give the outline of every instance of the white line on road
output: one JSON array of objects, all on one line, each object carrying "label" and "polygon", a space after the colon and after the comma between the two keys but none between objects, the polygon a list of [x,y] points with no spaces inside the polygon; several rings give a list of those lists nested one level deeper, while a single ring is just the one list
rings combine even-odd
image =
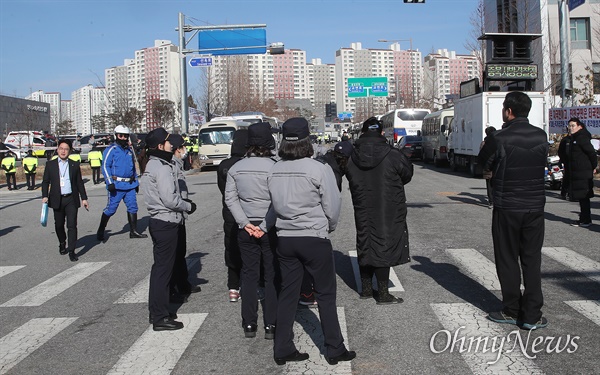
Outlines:
[{"label": "white line on road", "polygon": [[0,269],[0,278],[7,275],[24,267],[26,267],[24,265],[21,265],[17,266],[1,266]]},{"label": "white line on road", "polygon": [[447,253],[451,255],[454,260],[458,262],[463,269],[475,280],[484,287],[489,290],[501,290],[500,284],[497,275],[495,264],[482,254],[476,250],[466,248],[468,249],[447,249]]},{"label": "white line on road", "polygon": [[542,252],[543,254],[552,258],[558,262],[582,274],[592,280],[600,283],[600,263],[593,260],[565,247],[543,247]]},{"label": "white line on road", "polygon": [[[147,275],[144,279],[137,283],[134,287],[130,289],[122,295],[119,299],[114,302],[114,304],[146,303],[148,302],[149,288],[150,275]],[[186,261],[188,270],[192,268],[199,260],[199,258],[187,258]]]},{"label": "white line on road", "polygon": [[592,321],[596,324],[600,326],[600,300],[583,300],[579,301],[565,301],[566,305],[567,304]]},{"label": "white line on road", "polygon": [[4,374],[37,349],[76,320],[78,319],[74,317],[72,318],[39,318],[31,320],[0,339],[0,374]]},{"label": "white line on road", "polygon": [[107,375],[135,375],[140,374],[167,375],[171,373],[180,358],[202,324],[208,314],[204,313],[199,313],[195,314],[178,314],[178,320],[184,324],[184,328],[180,330],[155,332],[151,325],[118,361],[108,373]]},{"label": "white line on road", "polygon": [[70,287],[76,284],[111,262],[88,262],[78,264],[49,279],[3,304],[0,307],[27,306],[39,306],[61,293]]},{"label": "white line on road", "polygon": [[[334,366],[328,364],[324,356],[326,352],[324,345],[324,339],[322,330],[316,309],[298,309],[296,313],[296,320],[294,324],[294,334],[296,347],[301,352],[308,353],[310,357],[307,361],[286,363],[285,367],[282,373],[287,374],[312,374],[327,375],[352,374],[351,361],[340,362]],[[347,349],[350,350],[348,339],[344,309],[343,307],[338,307],[337,312],[341,330]]]},{"label": "white line on road", "polygon": [[[357,287],[357,290],[360,294],[362,291],[362,284],[360,280],[360,274],[358,262],[357,257],[357,251],[349,251],[348,253],[350,257],[355,279]],[[390,269],[389,291],[392,292],[404,292],[405,290],[400,282],[398,277],[392,266]],[[377,281],[375,276],[373,276],[373,289],[377,291]]]},{"label": "white line on road", "polygon": [[[441,330],[431,338],[436,353],[441,352],[460,352],[473,374],[544,374],[533,361],[525,357],[521,351],[516,337],[519,333],[523,341],[527,340],[527,333],[521,333],[515,325],[510,333],[501,328],[501,325],[487,319],[484,312],[468,303],[449,303],[447,304],[430,304],[433,310],[447,332]],[[500,355],[498,349],[503,338],[506,342]],[[488,350],[483,350],[484,346]],[[495,350],[491,350],[495,346]]]}]

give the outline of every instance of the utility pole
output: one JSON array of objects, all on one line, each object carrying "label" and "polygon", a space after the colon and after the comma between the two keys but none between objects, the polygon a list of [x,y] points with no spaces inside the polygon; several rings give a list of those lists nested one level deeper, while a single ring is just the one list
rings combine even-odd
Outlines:
[{"label": "utility pole", "polygon": [[189,118],[187,98],[187,73],[186,56],[184,52],[186,47],[185,32],[184,28],[185,18],[184,14],[180,12],[179,15],[179,19],[178,28],[179,38],[180,70],[181,101],[181,124],[183,131],[183,133],[188,134],[189,132]]},{"label": "utility pole", "polygon": [[559,28],[560,50],[561,72],[561,91],[562,107],[567,107],[571,106],[571,97],[572,89],[570,85],[571,80],[569,66],[569,47],[568,42],[569,24],[568,6],[566,0],[559,0]]}]

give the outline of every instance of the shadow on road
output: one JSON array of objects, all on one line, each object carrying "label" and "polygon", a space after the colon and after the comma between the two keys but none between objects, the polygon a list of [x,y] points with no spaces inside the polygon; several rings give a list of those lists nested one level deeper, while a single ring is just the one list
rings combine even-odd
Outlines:
[{"label": "shadow on road", "polygon": [[0,237],[1,237],[12,232],[13,231],[19,228],[22,228],[19,226],[11,226],[6,228],[0,229]]}]

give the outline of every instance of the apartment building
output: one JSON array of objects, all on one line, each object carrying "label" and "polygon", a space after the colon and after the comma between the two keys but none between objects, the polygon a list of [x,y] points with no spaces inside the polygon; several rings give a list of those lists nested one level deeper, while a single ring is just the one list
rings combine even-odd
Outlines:
[{"label": "apartment building", "polygon": [[317,118],[323,118],[326,116],[325,109],[327,104],[334,103],[336,102],[335,81],[335,64],[323,64],[321,59],[312,59],[311,63],[307,64],[307,70],[309,86],[308,87],[308,97],[313,108],[313,115]]},{"label": "apartment building", "polygon": [[51,132],[54,132],[56,128],[56,124],[62,120],[61,113],[61,93],[57,92],[52,92],[46,93],[40,90],[33,92],[24,98],[27,100],[42,102],[50,104],[50,112],[51,128]]},{"label": "apartment building", "polygon": [[73,127],[76,134],[88,134],[93,133],[93,129],[91,125],[91,121],[92,117],[107,114],[107,107],[106,92],[104,87],[94,87],[90,84],[88,85],[76,90],[71,93],[71,119],[73,122]]}]

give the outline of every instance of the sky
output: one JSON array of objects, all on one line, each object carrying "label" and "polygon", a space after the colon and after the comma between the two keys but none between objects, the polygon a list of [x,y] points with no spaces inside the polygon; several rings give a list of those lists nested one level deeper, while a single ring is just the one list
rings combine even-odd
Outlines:
[{"label": "sky", "polygon": [[[409,49],[411,38],[413,47],[421,51],[423,56],[438,49],[447,49],[462,54],[469,53],[464,46],[471,37],[473,28],[470,18],[479,0],[426,0],[426,4],[405,4],[400,0],[199,0],[190,1],[170,0],[0,0],[0,95],[24,97],[34,91],[61,92],[62,100],[71,99],[71,92],[86,85],[103,86],[105,68],[123,65],[125,59],[133,58],[136,50],[154,46],[154,40],[165,39],[179,45],[177,28],[179,12],[185,15],[187,25],[197,26],[218,25],[266,24],[267,42],[283,42],[286,48],[306,50],[307,62],[314,58],[320,58],[323,63],[334,63],[336,50],[349,47],[354,42],[361,42],[363,48],[388,48],[390,43],[377,42],[381,39],[405,39],[400,42],[402,49]],[[199,87],[200,68],[188,68],[188,90],[192,95]],[[197,48],[197,36],[189,41],[188,48]],[[186,33],[186,39],[190,39],[193,33]]]}]

